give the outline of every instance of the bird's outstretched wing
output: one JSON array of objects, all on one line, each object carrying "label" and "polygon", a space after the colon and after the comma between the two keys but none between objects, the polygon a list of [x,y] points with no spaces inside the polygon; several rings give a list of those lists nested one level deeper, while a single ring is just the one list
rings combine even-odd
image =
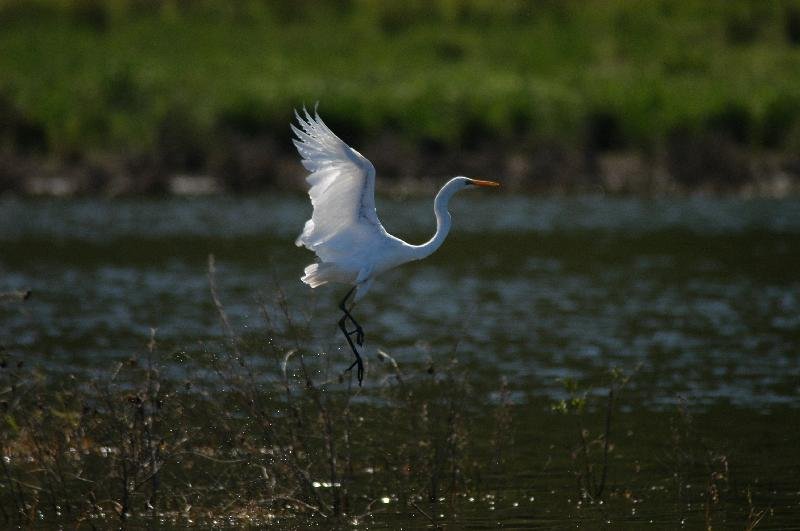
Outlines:
[{"label": "bird's outstretched wing", "polygon": [[375,172],[373,165],[367,159],[336,136],[324,123],[316,112],[313,117],[303,108],[304,117],[295,112],[299,127],[292,124],[291,128],[297,138],[293,142],[302,158],[302,164],[310,173],[306,180],[310,185],[309,194],[313,208],[312,217],[306,223],[303,231],[295,243],[316,252],[322,260],[335,259],[337,240],[358,238],[366,233],[385,232],[377,217],[374,200]]}]

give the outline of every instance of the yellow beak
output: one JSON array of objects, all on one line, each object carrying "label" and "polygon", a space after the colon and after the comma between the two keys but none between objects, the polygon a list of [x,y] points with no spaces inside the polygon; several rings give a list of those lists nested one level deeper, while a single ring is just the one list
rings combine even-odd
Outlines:
[{"label": "yellow beak", "polygon": [[484,180],[470,179],[470,184],[475,185],[473,186],[492,187],[499,187],[500,183],[492,181]]}]

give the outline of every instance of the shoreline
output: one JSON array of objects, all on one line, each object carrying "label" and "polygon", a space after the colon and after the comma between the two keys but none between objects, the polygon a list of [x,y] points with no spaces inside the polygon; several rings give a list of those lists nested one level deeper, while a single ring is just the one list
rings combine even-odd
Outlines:
[{"label": "shoreline", "polygon": [[247,2],[231,6],[202,2],[72,2],[11,0],[0,7],[0,50],[0,191],[28,195],[93,195],[243,193],[265,189],[303,189],[302,172],[289,137],[293,110],[319,103],[319,112],[334,132],[373,161],[382,182],[416,189],[458,174],[502,180],[507,190],[534,193],[595,192],[644,195],[711,194],[782,197],[800,193],[800,11],[793,5],[736,3],[737,8],[688,1],[667,9],[658,1],[635,8],[622,2],[597,5],[516,2],[500,7],[479,2],[432,1],[400,9],[392,5],[320,1],[312,4]]},{"label": "shoreline", "polygon": [[[758,151],[718,139],[706,139],[678,149],[662,149],[655,153],[627,150],[598,152],[545,142],[527,149],[503,149],[504,143],[485,143],[474,149],[433,149],[424,146],[415,148],[399,138],[388,139],[380,137],[360,150],[375,166],[381,189],[393,194],[408,195],[434,192],[443,181],[458,174],[500,180],[505,192],[551,195],[594,193],[628,196],[666,196],[709,195],[772,198],[800,196],[800,156],[785,153]],[[180,196],[256,193],[271,190],[304,192],[305,173],[296,154],[289,149],[276,149],[276,142],[269,139],[252,139],[217,154],[206,154],[205,161],[196,168],[179,168],[166,162],[164,155],[130,156],[111,154],[59,157],[52,155],[0,154],[0,195],[59,197],[90,196],[173,195]]]}]

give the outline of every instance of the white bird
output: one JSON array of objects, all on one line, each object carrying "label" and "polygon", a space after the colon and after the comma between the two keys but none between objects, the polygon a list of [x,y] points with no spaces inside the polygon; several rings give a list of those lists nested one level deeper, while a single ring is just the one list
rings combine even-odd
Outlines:
[{"label": "white bird", "polygon": [[[364,331],[351,314],[352,308],[367,292],[376,276],[403,263],[423,259],[438,249],[444,241],[451,227],[451,216],[447,209],[450,200],[457,191],[473,187],[498,187],[499,183],[458,176],[447,182],[436,195],[434,202],[436,232],[430,240],[420,245],[412,245],[386,232],[377,216],[374,197],[375,183],[375,170],[370,161],[337,137],[323,122],[315,111],[314,118],[303,108],[305,119],[295,112],[300,129],[291,123],[291,128],[297,138],[293,142],[302,158],[302,164],[310,173],[307,178],[313,213],[295,243],[316,253],[318,261],[307,266],[301,280],[313,288],[332,282],[348,284],[352,286],[338,306],[344,314],[338,323],[356,358],[347,371],[356,366],[359,386],[363,378],[363,363],[351,336],[355,334],[357,344],[363,347]],[[355,326],[355,330],[347,331],[347,319]],[[349,308],[347,304],[352,295],[352,302]]]}]

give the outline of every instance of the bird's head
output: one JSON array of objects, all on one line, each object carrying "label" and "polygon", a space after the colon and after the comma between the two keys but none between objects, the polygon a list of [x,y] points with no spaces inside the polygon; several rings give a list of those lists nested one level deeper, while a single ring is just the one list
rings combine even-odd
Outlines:
[{"label": "bird's head", "polygon": [[461,183],[462,188],[489,187],[499,187],[500,183],[492,181],[475,179],[470,178],[462,176],[458,176],[452,180]]},{"label": "bird's head", "polygon": [[469,178],[462,176],[457,176],[448,181],[441,189],[437,195],[436,201],[445,204],[458,192],[465,189],[470,189],[478,187],[497,187],[501,185],[496,182]]}]

